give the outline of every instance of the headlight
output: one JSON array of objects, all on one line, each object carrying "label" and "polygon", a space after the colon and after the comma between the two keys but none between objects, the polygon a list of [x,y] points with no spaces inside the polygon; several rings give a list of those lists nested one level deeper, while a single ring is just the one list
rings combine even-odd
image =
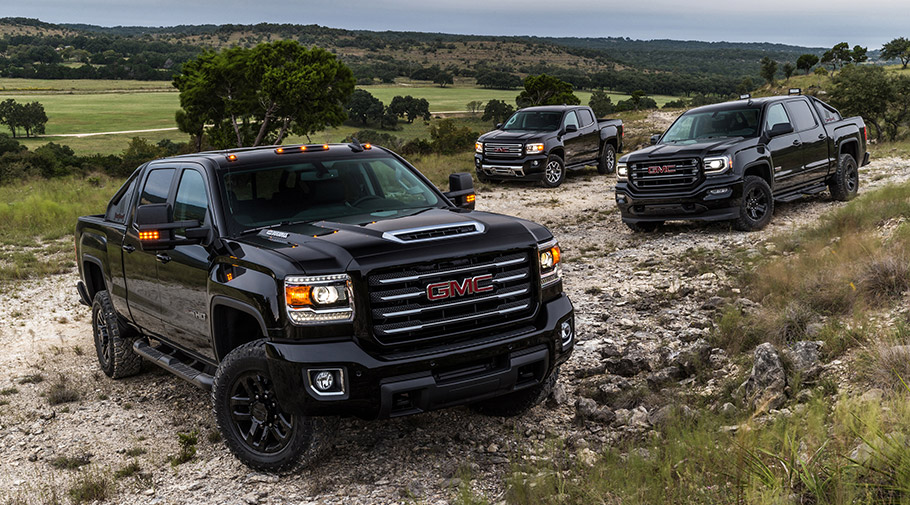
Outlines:
[{"label": "headlight", "polygon": [[483,142],[478,142],[480,141],[476,142],[475,143],[475,152],[478,153],[483,153]]},{"label": "headlight", "polygon": [[729,156],[721,156],[717,157],[710,157],[703,159],[705,175],[717,175],[727,172],[732,166],[732,158]]},{"label": "headlight", "polygon": [[353,320],[354,311],[352,286],[350,277],[346,274],[337,275],[309,276],[293,276],[285,278],[285,298],[287,315],[294,324],[315,324],[327,322],[341,322]]},{"label": "headlight", "polygon": [[626,162],[619,161],[616,167],[617,178],[624,180],[628,178],[628,166]]},{"label": "headlight", "polygon": [[539,250],[539,261],[540,269],[541,287],[545,287],[559,281],[561,277],[561,273],[559,265],[561,258],[561,251],[559,246],[555,239],[538,246]]},{"label": "headlight", "polygon": [[526,154],[536,154],[543,153],[545,148],[543,143],[529,143],[531,144],[526,144],[525,149]]}]

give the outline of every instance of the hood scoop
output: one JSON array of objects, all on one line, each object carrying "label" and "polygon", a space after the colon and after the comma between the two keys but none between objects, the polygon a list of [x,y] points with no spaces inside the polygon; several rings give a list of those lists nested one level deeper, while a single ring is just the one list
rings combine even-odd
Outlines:
[{"label": "hood scoop", "polygon": [[470,221],[472,222],[466,222],[437,225],[389,231],[383,233],[382,237],[387,240],[400,243],[412,243],[439,240],[459,236],[463,236],[479,234],[484,232],[485,228],[482,223]]}]

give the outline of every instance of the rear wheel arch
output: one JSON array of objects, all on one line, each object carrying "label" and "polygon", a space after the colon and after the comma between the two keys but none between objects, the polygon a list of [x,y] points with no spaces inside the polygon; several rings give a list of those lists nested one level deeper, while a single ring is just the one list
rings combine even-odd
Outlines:
[{"label": "rear wheel arch", "polygon": [[858,163],[860,162],[858,154],[858,143],[854,140],[847,140],[849,141],[842,142],[838,148],[838,160],[839,162],[840,155],[847,154],[851,155]]},{"label": "rear wheel arch", "polygon": [[219,362],[233,350],[249,342],[268,337],[266,324],[262,316],[253,306],[231,298],[223,297],[215,297],[212,302],[211,309],[211,325],[213,342],[216,358]]},{"label": "rear wheel arch", "polygon": [[86,256],[83,259],[83,275],[90,300],[93,300],[97,293],[108,289],[106,285],[102,264],[97,258]]}]

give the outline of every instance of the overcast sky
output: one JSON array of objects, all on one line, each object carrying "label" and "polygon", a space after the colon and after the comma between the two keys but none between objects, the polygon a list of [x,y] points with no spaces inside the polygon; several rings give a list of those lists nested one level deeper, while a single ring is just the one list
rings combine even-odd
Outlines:
[{"label": "overcast sky", "polygon": [[910,36],[910,20],[906,0],[768,0],[743,2],[739,0],[654,0],[638,1],[570,0],[566,2],[547,0],[349,0],[343,1],[275,0],[0,0],[0,16],[30,17],[53,23],[83,23],[101,25],[171,26],[181,24],[249,24],[263,22],[311,24],[350,29],[420,31],[467,34],[602,37],[629,37],[635,39],[671,39],[746,42],[774,42],[807,46],[828,47],[843,41],[875,49],[897,36]]}]

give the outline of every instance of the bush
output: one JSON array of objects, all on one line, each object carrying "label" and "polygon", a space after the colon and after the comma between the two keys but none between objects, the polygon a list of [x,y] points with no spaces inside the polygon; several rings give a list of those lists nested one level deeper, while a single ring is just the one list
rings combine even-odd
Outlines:
[{"label": "bush", "polygon": [[400,154],[408,156],[413,155],[422,155],[431,154],[433,151],[433,146],[425,139],[413,139],[403,144],[400,150]]},{"label": "bush", "polygon": [[452,119],[441,120],[438,124],[430,126],[430,132],[433,151],[442,154],[452,154],[472,149],[473,145],[480,134],[465,126],[459,128]]},{"label": "bush", "polygon": [[356,138],[361,143],[369,143],[374,145],[386,147],[395,151],[399,151],[402,145],[402,139],[396,136],[390,134],[369,129],[360,130],[345,138],[344,141],[349,142]]}]

